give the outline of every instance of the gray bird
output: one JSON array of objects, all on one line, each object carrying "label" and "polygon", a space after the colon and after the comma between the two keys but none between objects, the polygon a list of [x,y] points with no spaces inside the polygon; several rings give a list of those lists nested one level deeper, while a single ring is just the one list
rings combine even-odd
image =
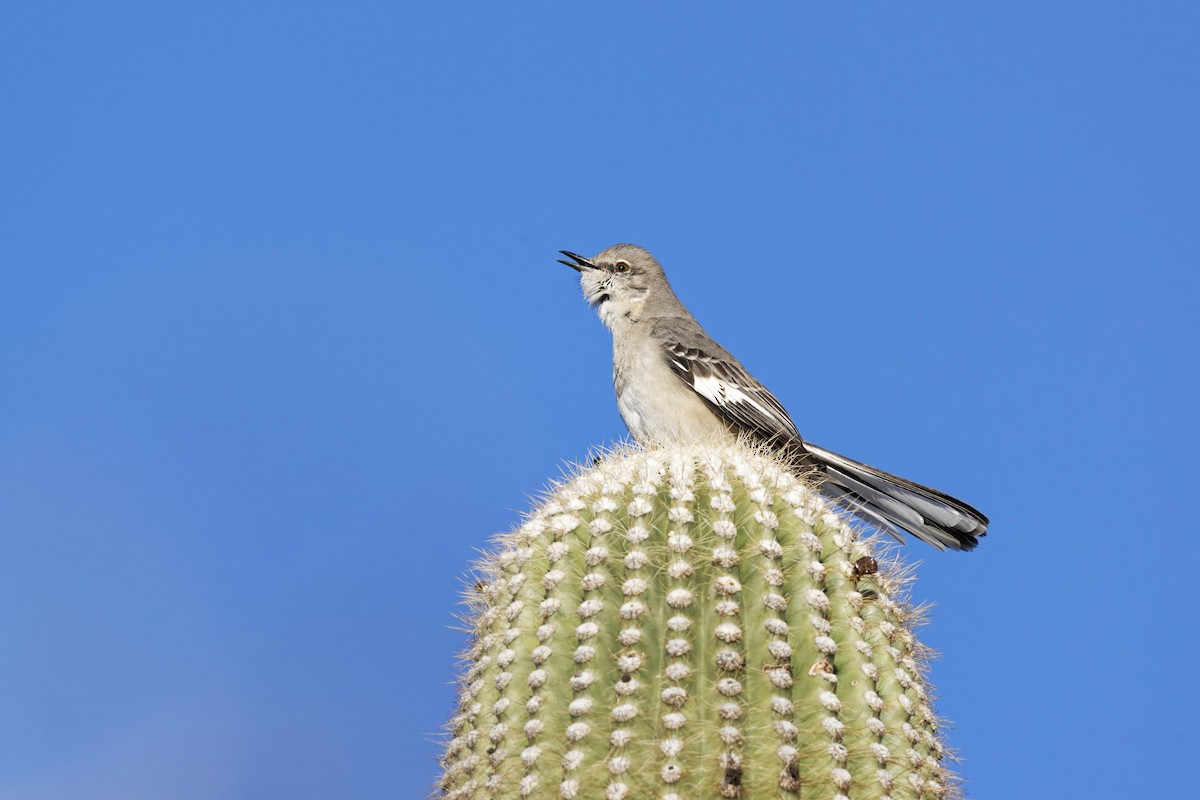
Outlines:
[{"label": "gray bird", "polygon": [[679,443],[732,435],[748,437],[781,451],[798,470],[812,473],[821,492],[855,515],[902,541],[898,527],[939,549],[971,550],[986,533],[988,519],[974,508],[950,496],[832,452],[804,440],[782,404],[727,351],[710,337],[675,295],[660,264],[647,250],[632,244],[617,244],[589,259],[568,251],[559,251],[571,260],[558,260],[579,272],[584,297],[612,333],[614,381],[619,412],[634,438],[642,445]]}]

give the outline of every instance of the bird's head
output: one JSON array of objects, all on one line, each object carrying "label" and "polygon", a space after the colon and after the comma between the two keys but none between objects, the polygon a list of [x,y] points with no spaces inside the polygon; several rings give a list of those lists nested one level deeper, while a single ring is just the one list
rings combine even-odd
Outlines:
[{"label": "bird's head", "polygon": [[579,272],[583,295],[591,307],[596,308],[602,320],[610,329],[627,321],[635,321],[654,311],[656,306],[668,304],[677,306],[678,302],[670,288],[661,265],[646,249],[631,244],[618,244],[606,249],[594,257],[586,258],[569,251],[559,251],[571,260],[558,260]]}]

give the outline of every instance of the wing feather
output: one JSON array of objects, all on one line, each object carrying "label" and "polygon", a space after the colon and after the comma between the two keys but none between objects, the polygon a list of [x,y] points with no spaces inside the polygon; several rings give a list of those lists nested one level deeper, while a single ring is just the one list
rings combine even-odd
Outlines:
[{"label": "wing feather", "polygon": [[724,353],[711,353],[697,347],[689,347],[678,341],[669,339],[665,343],[665,359],[667,364],[680,379],[691,388],[733,429],[746,432],[766,441],[801,440],[797,428],[780,402],[735,359]]}]

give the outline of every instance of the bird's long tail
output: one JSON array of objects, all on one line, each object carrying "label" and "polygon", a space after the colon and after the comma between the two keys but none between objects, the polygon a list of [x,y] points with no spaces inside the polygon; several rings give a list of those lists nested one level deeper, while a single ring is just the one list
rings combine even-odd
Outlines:
[{"label": "bird's long tail", "polygon": [[803,445],[809,457],[804,461],[820,470],[820,492],[859,518],[877,527],[903,542],[897,528],[902,529],[939,549],[972,550],[978,543],[978,539],[986,534],[989,519],[976,509],[950,496],[824,449],[806,441]]}]

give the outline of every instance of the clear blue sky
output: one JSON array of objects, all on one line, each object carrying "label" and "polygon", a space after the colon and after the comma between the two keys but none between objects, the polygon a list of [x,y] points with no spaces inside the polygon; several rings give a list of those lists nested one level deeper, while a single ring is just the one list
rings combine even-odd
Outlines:
[{"label": "clear blue sky", "polygon": [[993,534],[970,556],[907,548],[922,564],[915,597],[937,604],[924,639],[944,654],[932,673],[972,797],[1172,797],[1190,792],[1196,716],[1195,534],[1200,188],[1200,14],[1195,3],[605,4],[7,2],[0,24],[0,800],[416,798],[435,780],[433,736],[450,711],[458,633],[451,629],[461,574],[489,534],[507,529],[563,462],[624,434],[610,391],[608,340],[555,251],[595,252],[619,240],[649,246],[705,326],[774,390],[812,441],[958,494],[991,514]]}]

